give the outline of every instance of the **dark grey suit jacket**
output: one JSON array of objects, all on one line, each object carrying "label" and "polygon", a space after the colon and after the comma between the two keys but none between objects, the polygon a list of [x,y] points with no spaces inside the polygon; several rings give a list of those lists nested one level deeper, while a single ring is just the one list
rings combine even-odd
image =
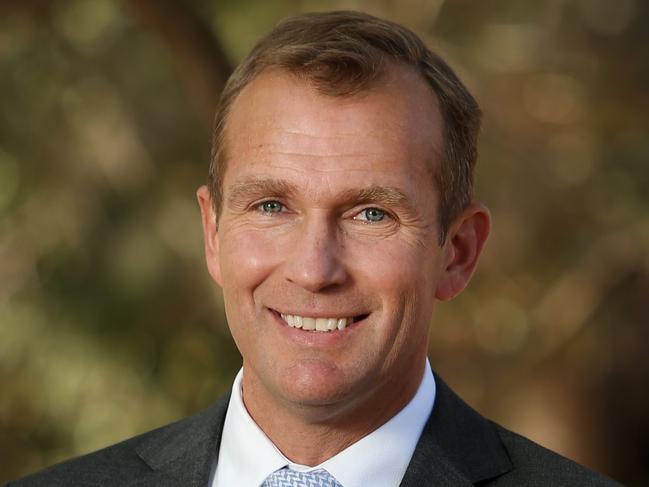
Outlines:
[{"label": "dark grey suit jacket", "polygon": [[[434,408],[421,436],[402,482],[402,487],[445,486],[612,486],[620,484],[591,471],[485,419],[463,402],[439,377],[435,375],[437,388]],[[208,487],[209,476],[218,452],[228,399],[224,397],[208,409],[198,414],[88,455],[73,459],[7,485],[17,487],[78,487],[82,486],[123,487]]]}]

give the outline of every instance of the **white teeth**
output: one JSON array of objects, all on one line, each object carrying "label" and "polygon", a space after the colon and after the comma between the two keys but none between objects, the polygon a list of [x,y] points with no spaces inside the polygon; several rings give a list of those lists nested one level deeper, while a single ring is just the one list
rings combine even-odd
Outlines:
[{"label": "white teeth", "polygon": [[302,328],[305,330],[315,330],[315,319],[313,318],[307,317],[303,317],[301,318],[302,322]]},{"label": "white teeth", "polygon": [[346,328],[347,324],[353,322],[353,318],[316,318],[300,316],[296,315],[280,314],[281,318],[290,326],[296,328],[301,328],[308,331],[327,332],[337,330],[342,330]]}]

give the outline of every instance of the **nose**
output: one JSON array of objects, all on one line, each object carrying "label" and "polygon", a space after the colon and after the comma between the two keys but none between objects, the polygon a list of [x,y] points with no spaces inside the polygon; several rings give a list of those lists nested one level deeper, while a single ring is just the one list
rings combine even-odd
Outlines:
[{"label": "nose", "polygon": [[344,284],[348,277],[348,274],[342,259],[343,246],[341,244],[335,224],[322,217],[307,219],[292,232],[290,246],[291,250],[285,264],[286,279],[313,293],[322,292]]}]

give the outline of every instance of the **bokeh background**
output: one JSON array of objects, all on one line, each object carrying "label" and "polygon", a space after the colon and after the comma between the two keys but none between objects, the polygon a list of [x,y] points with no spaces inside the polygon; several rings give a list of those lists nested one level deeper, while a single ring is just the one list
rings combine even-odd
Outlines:
[{"label": "bokeh background", "polygon": [[429,354],[434,367],[476,408],[510,428],[629,485],[649,485],[649,376],[647,312],[649,298],[649,2],[629,0],[460,1],[426,0],[327,1],[271,0],[176,1],[172,0],[14,0],[0,3],[0,482],[98,448],[197,411],[228,389],[241,360],[228,335],[220,293],[204,269],[199,215],[193,191],[206,180],[212,110],[225,77],[254,41],[284,16],[308,10],[355,8],[405,23],[449,59],[482,104],[485,114],[478,175],[478,197],[492,209],[495,225],[475,281],[461,297],[437,309]]}]

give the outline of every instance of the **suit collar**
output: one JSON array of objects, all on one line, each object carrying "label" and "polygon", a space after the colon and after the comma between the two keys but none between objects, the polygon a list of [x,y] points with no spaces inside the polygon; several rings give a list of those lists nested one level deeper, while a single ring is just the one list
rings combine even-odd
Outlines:
[{"label": "suit collar", "polygon": [[213,463],[218,453],[224,419],[229,399],[228,395],[223,397],[209,408],[191,417],[165,427],[151,433],[146,440],[136,447],[136,452],[145,463],[156,473],[154,485],[177,485],[203,487],[208,485],[209,477]]},{"label": "suit collar", "polygon": [[[420,487],[424,485],[437,485],[470,486],[477,482],[496,477],[512,470],[513,466],[493,424],[481,416],[465,403],[435,373],[436,391],[435,405],[422,433],[401,485],[403,487]],[[218,453],[223,425],[230,395],[222,398],[210,408],[187,419],[155,431],[137,447],[137,453],[156,474],[153,486],[176,485],[203,487],[208,485],[210,471]]]},{"label": "suit collar", "polygon": [[510,471],[513,467],[505,448],[498,435],[495,425],[481,416],[465,403],[435,374],[437,389],[435,404],[430,417],[425,426],[401,485],[405,487],[412,487],[426,485],[441,485],[468,486],[480,481],[496,477]]}]

